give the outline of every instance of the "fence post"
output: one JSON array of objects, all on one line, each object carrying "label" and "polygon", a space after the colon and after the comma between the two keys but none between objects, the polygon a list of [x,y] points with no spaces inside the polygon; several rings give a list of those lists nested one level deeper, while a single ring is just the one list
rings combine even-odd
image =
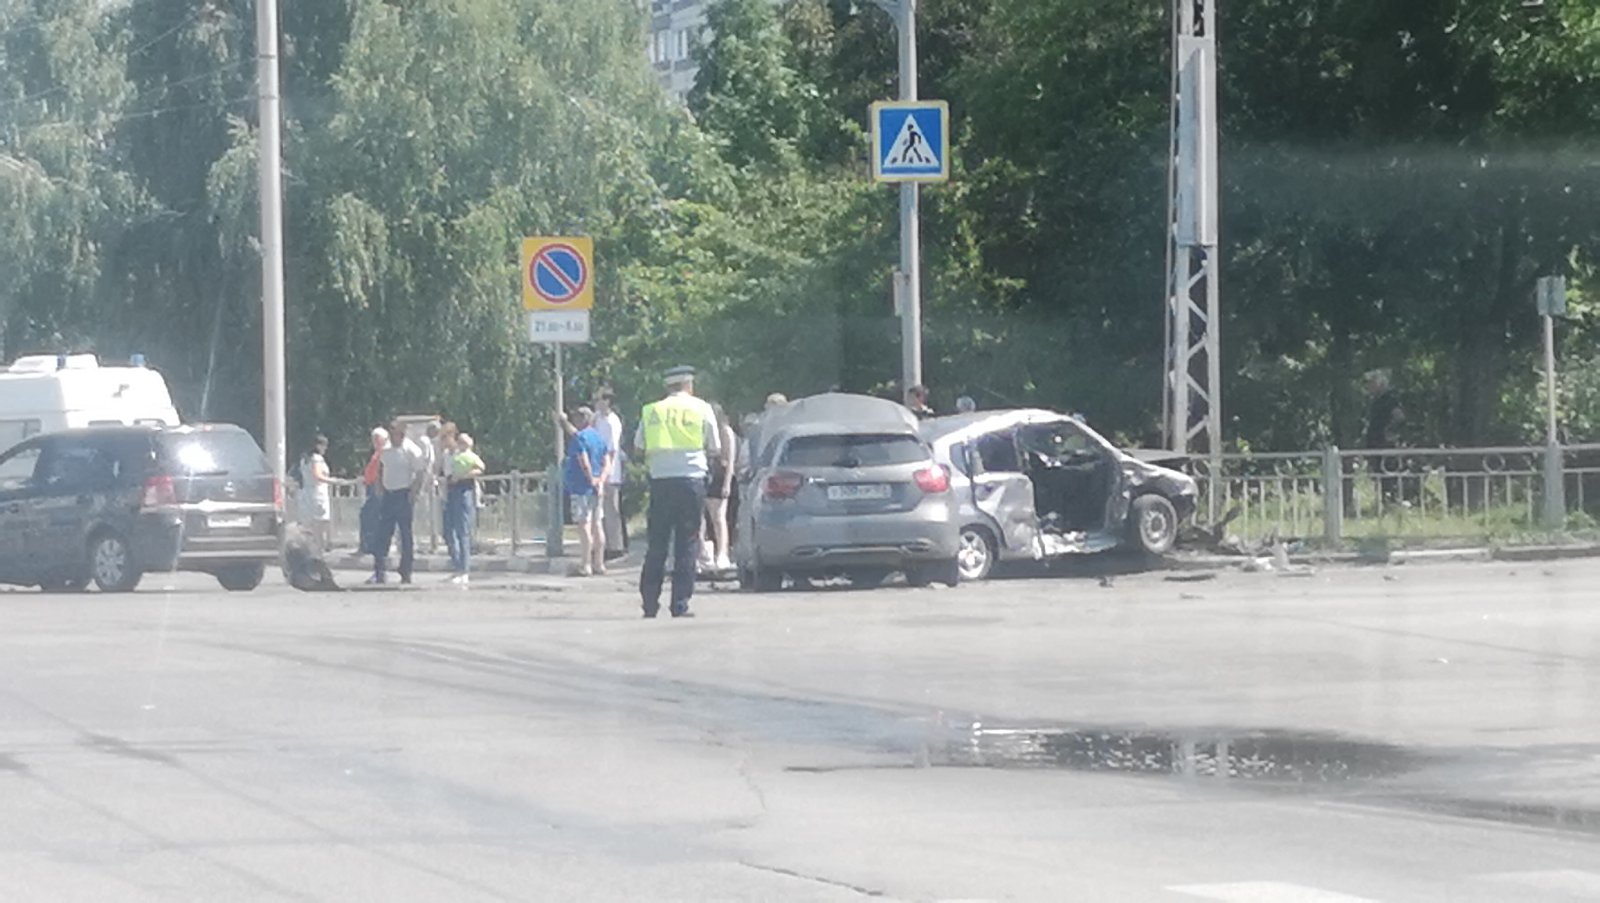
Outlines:
[{"label": "fence post", "polygon": [[1337,446],[1330,445],[1324,449],[1323,456],[1324,534],[1324,540],[1330,547],[1336,546],[1342,541],[1344,480],[1341,455]]},{"label": "fence post", "polygon": [[562,473],[562,462],[558,461],[550,467],[547,476],[547,490],[546,495],[548,507],[548,530],[546,540],[546,554],[550,559],[564,556],[564,523]]},{"label": "fence post", "polygon": [[1564,528],[1566,520],[1563,449],[1559,443],[1552,442],[1546,445],[1545,451],[1543,481],[1544,485],[1544,526],[1551,531],[1557,531]]},{"label": "fence post", "polygon": [[520,471],[513,471],[510,478],[509,511],[510,557],[516,557],[520,540],[520,519],[521,475]]}]

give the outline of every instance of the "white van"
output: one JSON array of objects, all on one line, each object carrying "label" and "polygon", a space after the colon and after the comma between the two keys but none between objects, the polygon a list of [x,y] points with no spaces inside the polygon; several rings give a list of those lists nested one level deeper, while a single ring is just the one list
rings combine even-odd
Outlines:
[{"label": "white van", "polygon": [[143,366],[142,359],[136,356],[131,366],[101,366],[94,354],[23,356],[0,372],[0,450],[8,449],[34,434],[101,425],[181,425],[163,376]]}]

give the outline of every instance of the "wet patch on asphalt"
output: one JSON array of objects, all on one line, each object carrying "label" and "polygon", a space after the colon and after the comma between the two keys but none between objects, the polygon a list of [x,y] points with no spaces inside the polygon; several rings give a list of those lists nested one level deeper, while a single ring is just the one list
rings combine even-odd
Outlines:
[{"label": "wet patch on asphalt", "polygon": [[[1266,731],[1234,732],[1213,731],[1171,732],[1101,728],[995,727],[974,724],[970,730],[918,750],[915,762],[900,767],[951,767],[1004,769],[1062,769],[1085,772],[1202,777],[1269,783],[1322,784],[1387,778],[1415,770],[1427,762],[1427,757],[1402,747],[1325,734]],[[798,766],[790,771],[818,772],[830,769]]]}]

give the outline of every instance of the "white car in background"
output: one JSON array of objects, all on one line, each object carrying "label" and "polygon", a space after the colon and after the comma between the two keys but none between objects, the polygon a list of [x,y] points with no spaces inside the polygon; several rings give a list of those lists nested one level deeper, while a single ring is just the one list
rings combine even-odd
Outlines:
[{"label": "white car in background", "polygon": [[1195,479],[1183,473],[1147,462],[1113,445],[1080,419],[1044,409],[983,411],[923,421],[920,432],[933,448],[935,459],[950,469],[961,540],[960,569],[963,580],[984,580],[998,562],[1048,559],[1127,547],[1155,557],[1166,554],[1175,545],[1182,523],[1194,515],[1198,491]]}]

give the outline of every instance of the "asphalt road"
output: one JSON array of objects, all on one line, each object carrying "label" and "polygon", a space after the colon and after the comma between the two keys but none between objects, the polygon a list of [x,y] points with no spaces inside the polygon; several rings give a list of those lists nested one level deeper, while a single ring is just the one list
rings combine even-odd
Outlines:
[{"label": "asphalt road", "polygon": [[305,595],[280,586],[227,595],[202,578],[150,578],[135,596],[0,594],[0,899],[29,901],[220,900],[988,900],[1318,902],[1600,900],[1600,564],[1564,563],[1328,570],[1308,577],[1233,574],[1181,583],[1163,574],[1000,581],[955,589],[700,594],[696,620],[640,620],[627,578],[485,580],[466,592],[433,581],[418,589]]}]

